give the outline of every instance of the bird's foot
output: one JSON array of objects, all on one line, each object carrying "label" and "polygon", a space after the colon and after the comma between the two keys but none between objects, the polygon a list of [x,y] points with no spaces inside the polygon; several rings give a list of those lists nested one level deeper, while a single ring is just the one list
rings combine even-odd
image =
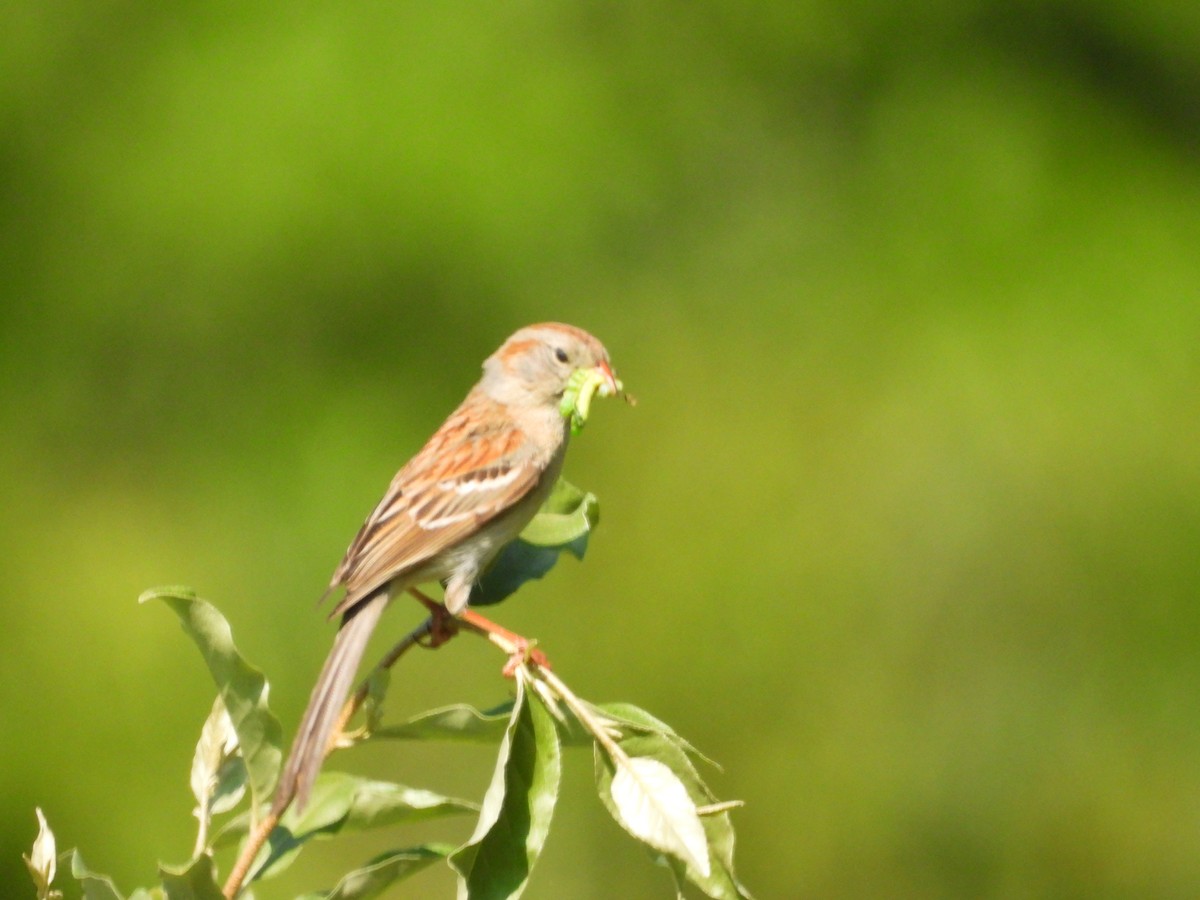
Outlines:
[{"label": "bird's foot", "polygon": [[455,636],[458,632],[458,620],[444,605],[416,591],[410,592],[425,606],[429,613],[429,620],[426,640],[417,642],[422,646],[431,649],[437,648]]},{"label": "bird's foot", "polygon": [[510,678],[514,677],[517,669],[524,664],[531,662],[538,667],[551,668],[548,658],[541,650],[537,649],[534,642],[519,635],[512,635],[515,640],[508,660],[502,670],[504,677]]},{"label": "bird's foot", "polygon": [[439,605],[436,610],[431,612],[430,620],[428,646],[431,649],[437,648],[455,636],[458,632],[458,624],[456,618],[443,606]]},{"label": "bird's foot", "polygon": [[510,631],[470,608],[464,610],[456,616],[443,605],[414,588],[408,591],[429,611],[428,639],[420,645],[430,648],[436,648],[457,634],[462,626],[485,636],[510,656],[501,673],[506,677],[513,677],[520,666],[528,662],[545,669],[552,668],[547,656],[536,647],[536,641]]}]

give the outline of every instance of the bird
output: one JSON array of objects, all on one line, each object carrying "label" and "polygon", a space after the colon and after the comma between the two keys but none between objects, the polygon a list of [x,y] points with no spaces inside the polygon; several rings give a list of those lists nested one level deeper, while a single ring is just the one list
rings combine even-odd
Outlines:
[{"label": "bird", "polygon": [[364,522],[332,576],[323,599],[341,588],[345,592],[329,615],[342,619],[332,648],[317,679],[275,792],[272,810],[277,816],[294,800],[298,811],[305,806],[369,639],[390,601],[410,588],[440,580],[444,586],[444,608],[454,617],[466,608],[473,585],[503,547],[523,530],[549,495],[561,471],[572,428],[570,411],[563,404],[564,393],[583,378],[590,379],[602,396],[621,392],[604,344],[581,328],[552,321],[520,328],[483,362],[483,376],[416,455],[398,471],[377,506]]}]

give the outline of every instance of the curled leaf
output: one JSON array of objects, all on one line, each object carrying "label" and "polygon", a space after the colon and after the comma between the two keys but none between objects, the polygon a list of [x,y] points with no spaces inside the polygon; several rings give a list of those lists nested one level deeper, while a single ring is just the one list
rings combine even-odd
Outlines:
[{"label": "curled leaf", "polygon": [[[520,539],[530,544],[541,547],[570,549],[573,554],[582,559],[586,545],[586,536],[599,522],[599,503],[595,494],[583,490],[560,478],[538,512],[520,534]],[[579,543],[581,538],[585,539],[580,547]]]}]

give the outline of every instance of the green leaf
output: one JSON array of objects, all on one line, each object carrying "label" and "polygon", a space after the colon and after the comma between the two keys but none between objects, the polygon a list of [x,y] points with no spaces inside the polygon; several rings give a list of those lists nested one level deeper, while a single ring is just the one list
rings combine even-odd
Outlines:
[{"label": "green leaf", "polygon": [[224,900],[223,894],[216,882],[215,869],[211,857],[202,855],[185,867],[179,868],[160,866],[159,873],[167,900]]},{"label": "green leaf", "polygon": [[671,726],[636,705],[624,702],[601,703],[597,708],[603,715],[619,723],[625,732],[639,732],[660,734],[686,751],[688,755],[702,760],[721,772],[721,766],[679,735]]},{"label": "green leaf", "polygon": [[540,511],[518,537],[503,548],[497,558],[472,589],[469,602],[473,606],[488,606],[502,601],[528,581],[541,578],[556,564],[561,553],[566,550],[581,560],[585,555],[590,532],[599,522],[599,503],[594,494],[582,491],[561,478]]},{"label": "green leaf", "polygon": [[71,875],[81,884],[83,900],[124,900],[109,876],[91,872],[84,862],[78,850],[74,850],[71,856]]},{"label": "green leaf", "polygon": [[493,777],[485,796],[481,813],[473,837],[450,856],[449,862],[459,875],[458,900],[509,900],[520,896],[544,844],[551,820],[561,777],[561,751],[554,719],[536,694],[526,691],[523,681],[519,677],[517,694],[510,721],[501,744]]},{"label": "green leaf", "polygon": [[369,863],[346,874],[332,891],[309,893],[301,896],[296,900],[366,900],[379,895],[392,884],[412,875],[438,860],[445,858],[453,848],[443,844],[426,844],[413,848],[389,851],[373,858]]},{"label": "green leaf", "polygon": [[[658,735],[682,748],[690,756],[703,761],[720,771],[720,766],[679,735],[667,724],[635,705],[623,702],[611,702],[600,704],[587,704],[598,718],[611,724],[617,733],[624,738],[635,734]],[[591,735],[569,711],[565,709],[566,721],[559,724],[564,747],[592,746],[594,741]]]},{"label": "green leaf", "polygon": [[83,900],[124,900],[113,882],[112,878],[90,870],[77,850],[71,853],[71,875],[83,889]]},{"label": "green leaf", "polygon": [[[313,839],[326,839],[345,832],[360,831],[445,816],[477,812],[479,808],[475,803],[401,785],[373,780],[335,771],[321,773],[314,785],[309,801],[300,814],[291,807],[271,835],[253,870],[255,878],[278,874],[288,866],[304,844]],[[249,813],[244,813],[228,823],[213,841],[213,847],[223,847],[246,835],[249,825]]]},{"label": "green leaf", "polygon": [[[529,544],[545,547],[566,547],[585,537],[599,522],[599,501],[594,494],[582,490],[563,479],[559,479],[543,506],[521,533],[520,538]],[[576,555],[582,558],[582,549]]]},{"label": "green leaf", "polygon": [[491,567],[472,587],[468,603],[472,608],[493,605],[506,599],[528,581],[539,579],[549,572],[557,562],[562,549],[535,546],[518,538],[505,545]]},{"label": "green leaf", "polygon": [[443,816],[479,812],[479,805],[473,802],[447,797],[427,790],[406,787],[397,784],[358,778],[341,773],[330,773],[331,778],[339,776],[356,784],[353,801],[341,825],[341,830],[364,830],[384,827],[403,822],[421,821]]},{"label": "green leaf", "polygon": [[268,708],[268,683],[262,672],[245,661],[235,648],[229,624],[216,608],[187,589],[171,587],[146,591],[138,600],[143,603],[153,599],[163,600],[176,612],[185,631],[197,644],[216,684],[234,727],[246,766],[255,808],[269,799],[279,773],[282,755],[282,730],[279,722]]},{"label": "green leaf", "polygon": [[[657,851],[663,852],[679,880],[688,880],[714,900],[743,900],[752,896],[737,879],[733,867],[734,833],[728,810],[698,817],[707,845],[707,872],[693,851],[674,849],[638,833],[625,818],[621,804],[612,797],[616,779],[618,792],[630,789],[628,773],[617,780],[618,764],[598,745],[595,751],[596,778],[599,796],[610,813],[625,829]],[[660,812],[674,808],[678,801],[675,784],[682,786],[695,812],[716,803],[716,798],[700,778],[690,758],[688,745],[663,723],[635,707],[611,704],[631,719],[643,719],[649,725],[626,731],[616,742],[641,771],[633,786],[633,800],[641,792],[652,791],[664,786],[669,796],[659,801]],[[664,778],[655,763],[671,771],[673,779]],[[674,825],[684,833],[692,826],[679,824],[680,819]],[[680,841],[690,842],[694,838],[680,835]],[[625,801],[625,813],[631,798],[627,795]]]},{"label": "green leaf", "polygon": [[466,704],[457,704],[423,712],[400,723],[376,728],[371,734],[371,739],[440,740],[497,743],[504,737],[511,715],[513,704],[509,702],[485,712]]}]

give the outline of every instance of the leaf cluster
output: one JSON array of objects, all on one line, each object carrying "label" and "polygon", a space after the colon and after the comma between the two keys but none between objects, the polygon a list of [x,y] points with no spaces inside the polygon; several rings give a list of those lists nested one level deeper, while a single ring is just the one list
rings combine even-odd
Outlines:
[{"label": "leaf cluster", "polygon": [[[528,656],[513,667],[515,698],[486,712],[461,704],[430,710],[398,723],[383,723],[382,706],[388,683],[386,668],[368,679],[366,725],[341,741],[344,746],[376,741],[470,741],[498,747],[492,777],[481,803],[337,771],[322,771],[302,812],[289,807],[277,821],[268,817],[283,758],[282,727],[268,706],[269,686],[265,675],[238,653],[229,624],[216,607],[184,588],[161,588],[142,596],[168,604],[199,651],[217,688],[217,697],[199,735],[190,774],[198,830],[191,856],[182,866],[159,866],[159,885],[128,894],[129,900],[220,900],[275,876],[294,863],[309,843],[446,816],[475,815],[475,830],[460,847],[432,842],[387,850],[345,873],[333,887],[304,894],[302,900],[364,900],[438,861],[446,861],[456,875],[458,900],[520,897],[550,831],[561,780],[564,746],[593,746],[598,796],[617,822],[674,875],[678,897],[686,883],[719,900],[750,897],[733,871],[734,834],[727,811],[736,804],[719,804],[700,778],[693,761],[702,757],[664,722],[629,704],[592,705],[578,697],[550,670]],[[599,513],[595,497],[562,483],[527,531],[510,546],[478,588],[473,604],[498,602],[530,578],[541,577],[564,549],[581,558]],[[40,900],[62,897],[54,887],[58,858],[54,835],[38,809],[39,834],[26,861]],[[88,900],[126,900],[109,878],[88,868],[77,850],[68,853],[70,875]],[[250,861],[244,878],[219,887],[216,857],[230,847]],[[256,847],[251,838],[263,822],[267,839]]]}]

